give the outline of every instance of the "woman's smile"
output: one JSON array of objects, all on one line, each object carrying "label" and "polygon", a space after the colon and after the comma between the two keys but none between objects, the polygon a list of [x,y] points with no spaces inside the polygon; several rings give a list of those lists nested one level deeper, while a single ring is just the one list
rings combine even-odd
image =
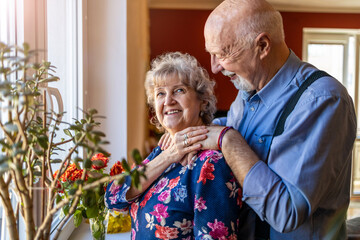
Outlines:
[{"label": "woman's smile", "polygon": [[163,83],[156,87],[154,92],[155,102],[155,107],[156,115],[161,125],[171,134],[173,134],[186,128],[191,126],[195,126],[202,125],[202,121],[200,117],[201,101],[197,97],[196,93],[191,87],[184,85],[176,75],[172,75],[165,79]]}]

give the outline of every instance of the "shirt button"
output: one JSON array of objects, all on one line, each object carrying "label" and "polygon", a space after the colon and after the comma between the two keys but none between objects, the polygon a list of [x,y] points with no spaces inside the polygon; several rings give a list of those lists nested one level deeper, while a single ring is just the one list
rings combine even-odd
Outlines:
[{"label": "shirt button", "polygon": [[253,106],[249,109],[252,111],[255,111],[255,108]]},{"label": "shirt button", "polygon": [[259,143],[263,143],[263,139],[261,138],[259,138],[258,141]]}]

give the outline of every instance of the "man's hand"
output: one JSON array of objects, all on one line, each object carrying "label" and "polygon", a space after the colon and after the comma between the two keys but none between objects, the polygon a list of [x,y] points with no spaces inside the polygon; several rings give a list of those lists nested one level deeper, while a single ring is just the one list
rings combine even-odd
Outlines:
[{"label": "man's hand", "polygon": [[218,146],[218,139],[221,132],[224,128],[224,126],[213,125],[211,126],[207,126],[208,131],[210,131],[207,134],[207,138],[201,142],[200,142],[202,146],[202,149],[209,149],[216,150],[220,150]]}]

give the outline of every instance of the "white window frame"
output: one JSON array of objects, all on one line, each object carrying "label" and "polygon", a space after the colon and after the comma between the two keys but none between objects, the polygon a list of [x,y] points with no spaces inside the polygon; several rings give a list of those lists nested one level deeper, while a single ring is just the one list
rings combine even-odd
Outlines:
[{"label": "white window frame", "polygon": [[[35,61],[47,60],[47,49],[48,45],[47,30],[47,4],[49,0],[0,0],[0,41],[10,44],[20,45],[24,42],[28,42],[32,49],[44,50],[37,54]],[[84,108],[83,87],[85,81],[84,74],[85,65],[84,56],[84,38],[83,34],[84,24],[84,11],[86,11],[86,1],[80,0],[73,1],[67,0],[66,12],[70,14],[67,23],[66,30],[67,42],[72,46],[68,49],[67,56],[69,56],[69,60],[65,61],[69,70],[66,74],[66,79],[71,79],[70,83],[72,91],[68,103],[71,107],[66,107],[68,123],[74,118],[81,118],[83,112],[79,110]],[[68,239],[75,227],[70,219],[62,231],[58,239]],[[1,239],[8,239],[4,213],[2,210],[1,233]],[[25,233],[25,229],[22,219],[18,224],[19,233]],[[40,217],[40,210],[41,209],[35,209],[39,214],[35,214]],[[59,222],[54,219],[53,227]],[[20,239],[25,239],[25,236],[20,235]],[[17,199],[13,198],[14,202],[15,205]],[[61,51],[55,54],[63,54]]]}]

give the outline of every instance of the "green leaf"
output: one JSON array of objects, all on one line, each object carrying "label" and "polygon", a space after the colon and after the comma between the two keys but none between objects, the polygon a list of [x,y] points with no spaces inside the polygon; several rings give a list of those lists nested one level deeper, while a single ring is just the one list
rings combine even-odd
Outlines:
[{"label": "green leaf", "polygon": [[[96,195],[94,191],[88,190],[90,191],[87,191],[83,194],[84,204],[85,207],[91,207],[96,206]],[[89,218],[91,218],[90,216]]]},{"label": "green leaf", "polygon": [[39,144],[43,149],[47,149],[48,147],[48,140],[47,136],[43,135],[39,135],[41,136],[38,136],[37,141]]},{"label": "green leaf", "polygon": [[51,159],[50,162],[51,163],[57,164],[55,163],[61,163],[62,161],[62,159]]},{"label": "green leaf", "polygon": [[80,225],[82,221],[82,214],[80,210],[76,210],[74,214],[74,223],[75,227],[81,226]]},{"label": "green leaf", "polygon": [[72,137],[72,136],[71,132],[67,129],[64,129],[63,132],[68,136]]},{"label": "green leaf", "polygon": [[138,189],[139,189],[140,182],[140,178],[139,173],[136,169],[134,172],[133,170],[132,178],[132,182],[134,186]]},{"label": "green leaf", "polygon": [[84,218],[88,218],[86,214],[86,211],[87,210],[83,209],[82,208],[81,213],[83,217]]},{"label": "green leaf", "polygon": [[93,159],[92,164],[98,167],[104,167],[105,165],[103,161],[99,160],[94,160]]},{"label": "green leaf", "polygon": [[76,130],[81,131],[82,129],[82,127],[77,125],[72,125],[68,128],[71,130]]},{"label": "green leaf", "polygon": [[99,131],[91,131],[91,133],[101,137],[106,137],[106,136],[103,132]]},{"label": "green leaf", "polygon": [[77,189],[78,188],[72,188],[68,191],[69,195],[74,195],[76,193]]},{"label": "green leaf", "polygon": [[70,208],[70,204],[65,205],[62,209],[64,214],[64,215],[68,215],[69,213]]},{"label": "green leaf", "polygon": [[56,199],[55,200],[57,205],[62,199],[61,196],[58,194],[56,194]]},{"label": "green leaf", "polygon": [[132,156],[137,166],[138,165],[142,163],[142,158],[140,153],[138,149],[134,149],[132,152]]},{"label": "green leaf", "polygon": [[130,167],[125,159],[122,160],[122,165],[125,171],[130,172],[131,171]]},{"label": "green leaf", "polygon": [[91,168],[92,164],[92,162],[88,157],[86,160],[85,158],[84,164],[84,168],[88,169]]},{"label": "green leaf", "polygon": [[42,79],[38,82],[41,83],[46,83],[59,81],[59,77],[50,77],[48,78]]},{"label": "green leaf", "polygon": [[95,203],[95,206],[86,208],[86,214],[88,218],[94,218],[98,216],[99,212],[98,206]]},{"label": "green leaf", "polygon": [[95,109],[90,109],[88,110],[89,114],[93,115],[98,113],[99,112]]}]

